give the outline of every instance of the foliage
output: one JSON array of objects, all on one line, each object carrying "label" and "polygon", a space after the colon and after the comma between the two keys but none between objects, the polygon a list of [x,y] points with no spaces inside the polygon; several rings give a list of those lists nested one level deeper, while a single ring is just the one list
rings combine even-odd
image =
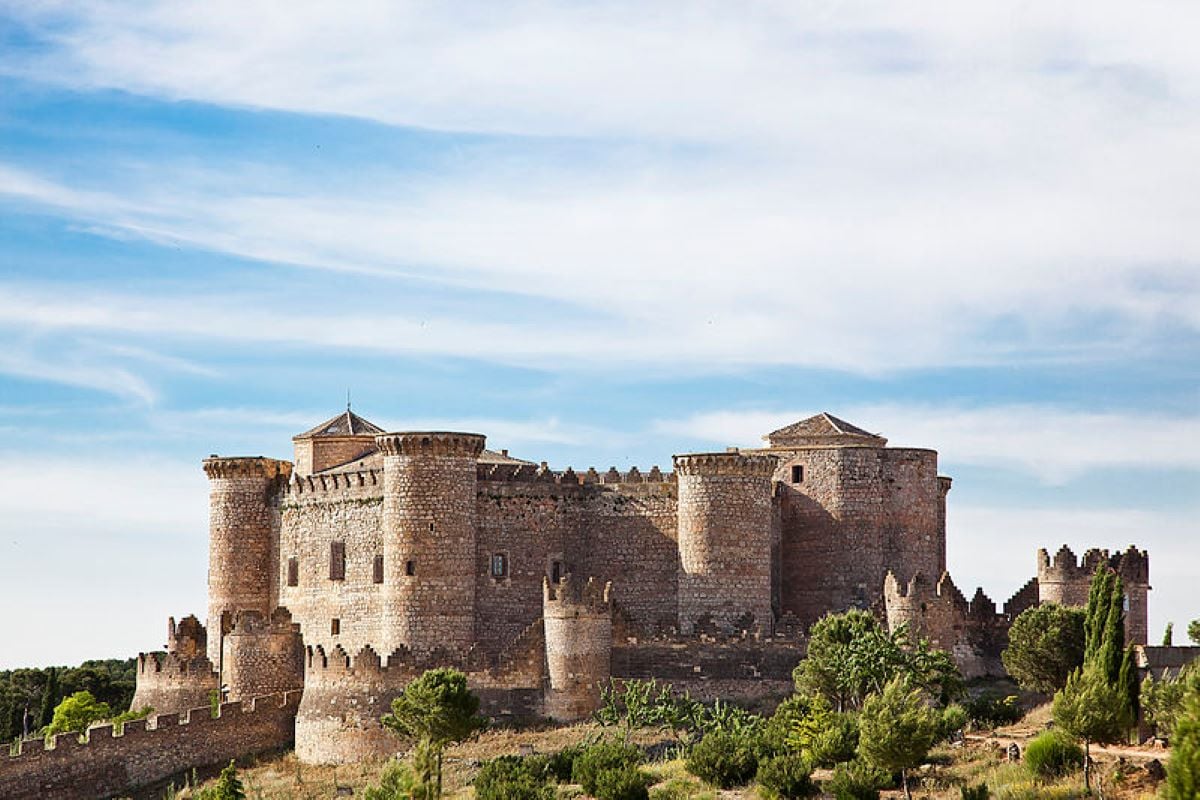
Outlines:
[{"label": "foliage", "polygon": [[1082,766],[1084,757],[1083,751],[1075,742],[1057,731],[1047,731],[1030,740],[1027,744],[1024,757],[1027,767],[1034,776],[1043,780],[1050,779],[1069,773]]},{"label": "foliage", "polygon": [[107,719],[112,713],[107,703],[99,702],[88,691],[80,691],[63,700],[54,710],[51,722],[45,731],[47,735],[69,732],[84,732],[92,723]]},{"label": "foliage", "polygon": [[693,748],[686,762],[687,770],[708,784],[724,789],[745,785],[753,778],[758,766],[757,741],[755,737],[717,730],[707,734]]},{"label": "foliage", "polygon": [[1050,694],[1062,688],[1070,674],[1083,664],[1085,644],[1085,610],[1047,603],[1024,610],[1014,621],[1009,632],[1009,646],[1001,653],[1005,669],[1025,689]]},{"label": "foliage", "polygon": [[826,787],[827,791],[838,800],[878,800],[880,790],[891,786],[892,780],[890,773],[871,764],[862,759],[857,759],[853,761],[838,765]]},{"label": "foliage", "polygon": [[936,741],[946,741],[965,729],[970,722],[970,716],[966,708],[957,703],[946,706],[941,710]]},{"label": "foliage", "polygon": [[363,791],[363,800],[410,800],[417,791],[419,784],[410,766],[396,758],[388,762],[380,772],[379,781],[376,785],[366,787]]},{"label": "foliage", "polygon": [[1154,726],[1157,735],[1167,737],[1172,735],[1176,721],[1189,691],[1200,692],[1200,664],[1191,664],[1172,677],[1168,674],[1157,680],[1149,674],[1141,685],[1140,694],[1141,705],[1147,722]]},{"label": "foliage", "polygon": [[1194,689],[1189,692],[1184,704],[1184,708],[1176,723],[1171,756],[1167,766],[1167,776],[1166,795],[1171,800],[1200,797],[1200,690]]},{"label": "foliage", "polygon": [[960,792],[961,800],[989,800],[990,796],[989,786],[985,783],[982,783],[976,786],[964,786],[960,788]]},{"label": "foliage", "polygon": [[797,754],[785,754],[764,760],[758,767],[757,780],[761,794],[768,800],[789,800],[811,797],[817,794],[817,787],[812,778],[812,765],[804,756]]},{"label": "foliage", "polygon": [[440,797],[442,782],[442,752],[449,744],[463,740],[484,727],[486,720],[478,715],[479,699],[467,688],[466,675],[454,669],[441,668],[427,671],[406,686],[401,695],[392,701],[392,713],[383,717],[382,723],[403,736],[416,740],[423,755],[429,758],[417,766],[418,776],[427,781],[432,761],[432,776],[436,782],[435,796]]},{"label": "foliage", "polygon": [[508,755],[493,759],[485,763],[474,780],[475,796],[480,800],[553,800],[555,794],[554,789],[546,784],[543,770],[533,765],[529,759]]},{"label": "foliage", "polygon": [[[771,717],[765,721],[762,732],[761,743],[764,753],[771,755],[782,754],[789,751],[788,739],[792,736],[797,725],[810,715],[814,700],[811,696],[800,694],[793,694],[780,703]],[[828,702],[821,699],[828,707]]]},{"label": "foliage", "polygon": [[217,781],[214,785],[201,790],[196,796],[197,800],[245,800],[246,794],[237,772],[235,762],[231,761],[227,767],[223,769]]},{"label": "foliage", "polygon": [[633,729],[651,727],[670,733],[682,742],[686,751],[694,741],[711,731],[722,731],[759,736],[765,724],[763,718],[740,707],[720,700],[708,705],[693,699],[687,692],[675,696],[670,685],[651,680],[612,680],[609,687],[602,690],[602,706],[594,717],[602,726],[621,726],[626,741]]},{"label": "foliage", "polygon": [[866,760],[882,769],[900,773],[906,797],[910,796],[907,784],[907,771],[919,765],[927,754],[938,731],[939,715],[928,706],[921,690],[914,688],[902,677],[897,677],[887,684],[882,693],[867,698],[860,716],[860,752]]},{"label": "foliage", "polygon": [[815,735],[807,754],[814,765],[825,768],[833,768],[836,764],[850,761],[856,757],[859,743],[860,734],[857,715],[841,713],[833,715],[826,728]]},{"label": "foliage", "polygon": [[916,685],[926,690],[941,702],[947,702],[962,691],[962,678],[949,655],[939,650],[933,650],[924,639],[914,644],[909,640],[907,629],[902,627],[889,635],[873,615],[864,610],[851,610],[844,613],[827,615],[813,625],[806,657],[792,673],[800,694],[823,695],[838,712],[859,708],[869,694],[878,692],[897,675],[905,675]]},{"label": "foliage", "polygon": [[605,769],[598,773],[596,780],[596,789],[593,795],[600,800],[648,800],[648,788],[651,782],[649,776],[642,770],[635,767]]},{"label": "foliage", "polygon": [[1017,722],[1023,715],[1016,695],[1003,695],[993,692],[985,692],[977,697],[968,699],[964,705],[968,717],[971,724],[978,729],[992,729]]},{"label": "foliage", "polygon": [[552,778],[559,783],[567,783],[571,781],[575,759],[584,751],[582,746],[577,745],[566,747],[546,757],[545,768],[545,773],[548,778]]},{"label": "foliage", "polygon": [[707,800],[716,800],[716,795],[707,789],[702,789],[698,783],[691,780],[676,777],[654,786],[649,793],[649,800]]},{"label": "foliage", "polygon": [[52,724],[54,711],[59,702],[59,689],[58,672],[55,667],[50,667],[41,700],[40,710],[38,714],[41,728]]},{"label": "foliage", "polygon": [[[78,667],[28,668],[0,671],[0,740],[7,741],[22,735],[22,717],[27,707],[33,719],[32,729],[36,732],[52,721],[54,708],[66,697],[79,691],[89,691],[98,701],[107,703],[115,712],[128,708],[135,686],[136,661],[132,659],[86,661]],[[48,715],[43,722],[41,715],[42,701],[49,698]],[[47,686],[53,669],[55,685],[47,693]]]},{"label": "foliage", "polygon": [[639,765],[643,760],[643,753],[639,748],[624,742],[602,741],[590,745],[574,758],[572,777],[575,783],[579,783],[587,794],[596,795],[599,775],[603,771],[631,769]]},{"label": "foliage", "polygon": [[1188,624],[1187,632],[1189,640],[1195,644],[1200,646],[1200,618],[1192,621]]},{"label": "foliage", "polygon": [[1097,569],[1089,591],[1089,600],[1085,615],[1085,650],[1084,667],[1091,666],[1100,671],[1107,683],[1120,693],[1126,708],[1124,715],[1130,728],[1138,714],[1138,687],[1131,648],[1125,647],[1125,596],[1123,580],[1113,571],[1102,566]]},{"label": "foliage", "polygon": [[1162,641],[1162,646],[1169,647],[1173,646],[1173,622],[1168,622],[1165,628]]},{"label": "foliage", "polygon": [[1087,665],[1070,677],[1065,687],[1054,696],[1053,715],[1055,724],[1069,735],[1083,740],[1085,745],[1084,775],[1085,787],[1090,790],[1090,743],[1095,742],[1107,743],[1119,741],[1131,725],[1128,696],[1110,683],[1099,666]]}]

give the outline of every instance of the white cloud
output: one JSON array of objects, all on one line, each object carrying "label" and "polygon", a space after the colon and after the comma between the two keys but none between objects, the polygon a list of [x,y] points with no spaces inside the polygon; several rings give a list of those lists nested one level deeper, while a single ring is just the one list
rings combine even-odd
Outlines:
[{"label": "white cloud", "polygon": [[[1062,483],[1089,470],[1116,467],[1200,470],[1200,416],[1145,413],[1082,411],[1044,405],[1024,404],[983,407],[867,405],[828,410],[852,423],[889,437],[890,446],[930,447],[938,450],[942,463],[1006,468],[1027,472],[1050,484]],[[654,424],[657,432],[743,446],[760,446],[761,435],[822,410],[778,411],[732,410],[700,413],[683,419],[660,420]]]}]

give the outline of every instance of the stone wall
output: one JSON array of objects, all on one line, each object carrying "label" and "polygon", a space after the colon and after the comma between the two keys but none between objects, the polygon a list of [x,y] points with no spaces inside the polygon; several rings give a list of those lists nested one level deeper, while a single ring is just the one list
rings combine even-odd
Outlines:
[{"label": "stone wall", "polygon": [[699,699],[755,700],[767,695],[790,691],[792,687],[792,671],[805,655],[805,643],[799,640],[738,638],[718,640],[675,637],[650,641],[614,641],[611,661],[613,677],[623,679],[655,679],[672,684],[677,690],[689,690]]},{"label": "stone wall", "polygon": [[228,687],[228,700],[233,701],[303,688],[304,652],[298,624],[293,623],[287,609],[279,608],[268,619],[255,611],[243,611],[236,616],[232,630],[225,638],[222,664],[224,685]]},{"label": "stone wall", "polygon": [[84,744],[76,733],[54,736],[53,749],[44,749],[41,741],[23,742],[19,756],[0,755],[0,796],[8,800],[82,800],[137,794],[137,789],[160,783],[173,776],[182,776],[194,768],[201,770],[225,764],[232,759],[283,748],[291,743],[300,696],[295,692],[222,705],[219,717],[213,718],[207,705],[181,714],[164,714],[144,720],[125,723],[123,735],[115,736],[111,724],[90,729]]},{"label": "stone wall", "polygon": [[1128,602],[1126,613],[1126,641],[1131,644],[1146,644],[1148,635],[1149,554],[1131,545],[1127,550],[1110,555],[1108,550],[1091,548],[1078,560],[1070,548],[1063,544],[1052,560],[1046,549],[1039,549],[1037,557],[1037,573],[1040,602],[1051,602],[1066,606],[1086,606],[1092,579],[1098,567],[1105,566],[1121,576]]},{"label": "stone wall", "polygon": [[176,713],[187,709],[205,706],[209,703],[213,692],[219,688],[219,680],[212,663],[203,652],[189,659],[174,653],[141,653],[137,659],[136,689],[131,704],[132,709],[139,710],[149,707],[156,713]]},{"label": "stone wall", "polygon": [[611,583],[602,584],[594,579],[584,581],[569,575],[556,585],[547,578],[543,578],[545,651],[549,681],[546,693],[545,707],[547,716],[559,721],[572,722],[585,719],[600,708],[601,692],[611,677],[612,622]]}]

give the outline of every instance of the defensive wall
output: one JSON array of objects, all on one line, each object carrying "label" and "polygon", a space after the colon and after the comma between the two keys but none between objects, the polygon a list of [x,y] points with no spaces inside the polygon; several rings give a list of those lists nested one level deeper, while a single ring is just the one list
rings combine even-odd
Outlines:
[{"label": "defensive wall", "polygon": [[292,741],[300,697],[297,691],[220,705],[217,718],[207,705],[178,714],[160,714],[149,719],[127,722],[118,736],[110,724],[91,728],[82,742],[78,733],[55,735],[47,748],[40,740],[24,741],[15,755],[0,751],[0,796],[8,800],[83,800],[138,795],[140,788],[161,784],[174,776],[182,777],[194,768],[202,772],[228,763],[232,759],[286,748]]},{"label": "defensive wall", "polygon": [[1038,551],[1038,578],[1041,602],[1051,602],[1071,606],[1086,606],[1092,578],[1098,567],[1105,566],[1115,571],[1122,579],[1127,600],[1126,613],[1126,642],[1133,644],[1146,644],[1148,637],[1149,558],[1147,553],[1130,544],[1128,550],[1111,553],[1106,549],[1088,549],[1079,560],[1069,547],[1063,545],[1052,559],[1044,548]]}]

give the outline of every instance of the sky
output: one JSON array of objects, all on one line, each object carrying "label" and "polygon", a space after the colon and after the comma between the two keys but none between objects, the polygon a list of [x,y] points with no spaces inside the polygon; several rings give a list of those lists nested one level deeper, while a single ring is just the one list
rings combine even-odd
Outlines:
[{"label": "sky", "polygon": [[1034,574],[1036,548],[1148,547],[1151,559],[1151,638],[1200,614],[1200,57],[1194,41],[1200,6],[1176,2],[702,2],[324,3],[227,0],[192,3],[0,0],[0,606],[0,669],[126,656],[163,646],[167,616],[205,613],[207,486],[199,461],[209,454],[291,457],[291,437],[339,411],[350,391],[355,411],[387,429],[446,428],[484,432],[491,447],[559,468],[669,466],[673,453],[756,445],[764,432],[824,410],[888,437],[893,445],[935,448],[949,476],[948,551],[951,575],[968,596],[978,584],[1000,604]]}]

